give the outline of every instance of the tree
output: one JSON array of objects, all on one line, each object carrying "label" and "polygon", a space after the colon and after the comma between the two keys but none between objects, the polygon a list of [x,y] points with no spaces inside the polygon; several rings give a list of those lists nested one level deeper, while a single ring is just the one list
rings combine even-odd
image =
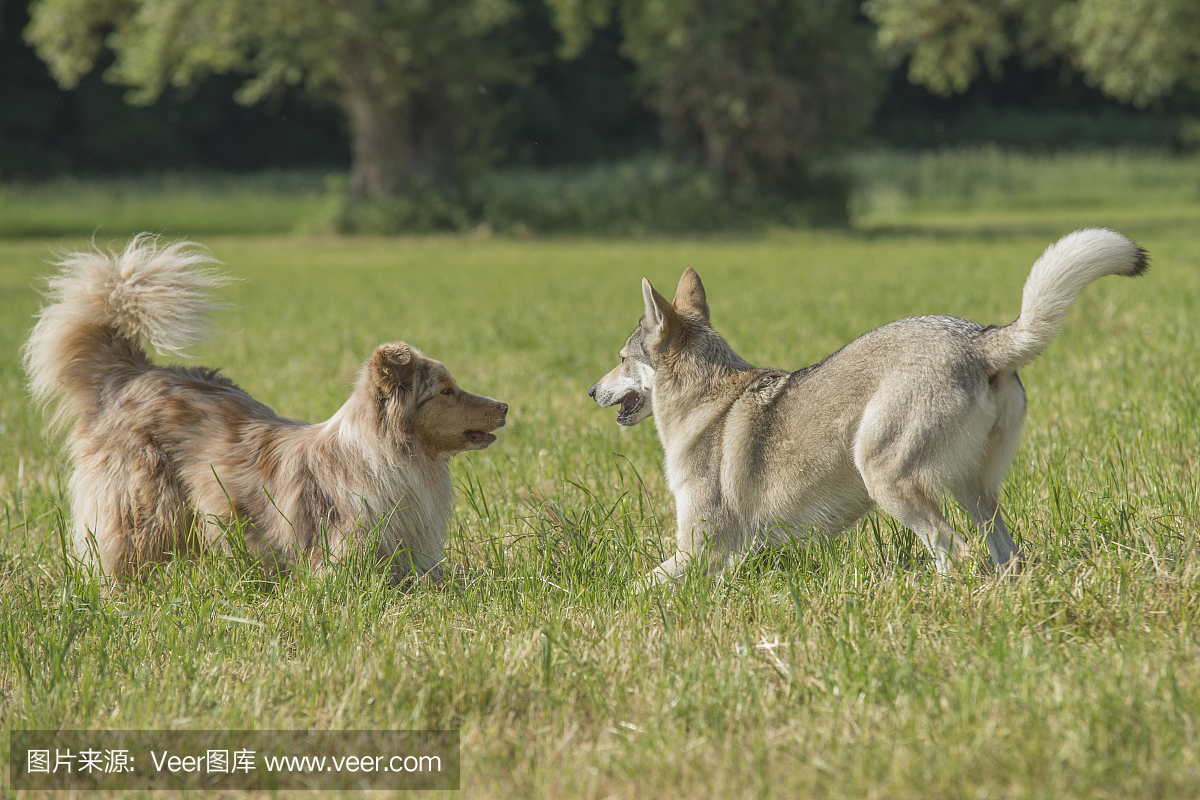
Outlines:
[{"label": "tree", "polygon": [[402,192],[414,182],[446,183],[457,177],[462,154],[486,132],[489,113],[488,87],[521,80],[527,69],[511,51],[499,30],[517,11],[510,0],[152,0],[34,0],[26,35],[64,89],[92,70],[106,47],[115,55],[105,79],[132,87],[127,99],[138,104],[152,102],[170,87],[186,89],[214,73],[239,72],[248,76],[235,98],[249,105],[293,86],[338,102],[348,120],[352,142],[351,195],[356,198],[386,197]]},{"label": "tree", "polygon": [[914,0],[867,0],[863,10],[879,24],[877,43],[885,53],[896,59],[909,57],[909,79],[941,94],[962,93],[983,68],[998,77],[1004,60],[1015,55],[1036,66],[1059,57],[1110,96],[1141,106],[1150,105],[1180,86],[1200,87],[1200,4],[1194,0]]},{"label": "tree", "polygon": [[565,42],[561,54],[571,58],[583,49],[593,32],[618,16],[625,39],[624,52],[638,65],[641,83],[649,104],[662,117],[664,141],[675,156],[713,168],[730,181],[754,188],[789,189],[802,182],[807,165],[867,122],[880,84],[870,50],[871,28],[856,17],[856,2],[845,0],[549,0]]}]

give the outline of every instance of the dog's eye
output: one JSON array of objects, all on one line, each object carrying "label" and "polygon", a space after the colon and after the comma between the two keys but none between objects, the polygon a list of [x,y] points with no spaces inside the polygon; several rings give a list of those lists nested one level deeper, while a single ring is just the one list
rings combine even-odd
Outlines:
[{"label": "dog's eye", "polygon": [[453,396],[455,393],[454,388],[446,387],[439,393],[444,396]]}]

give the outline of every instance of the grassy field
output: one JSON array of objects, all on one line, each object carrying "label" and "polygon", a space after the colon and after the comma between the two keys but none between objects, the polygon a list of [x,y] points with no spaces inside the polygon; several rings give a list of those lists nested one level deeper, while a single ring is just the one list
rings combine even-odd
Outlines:
[{"label": "grassy field", "polygon": [[883,151],[853,154],[845,161],[859,188],[853,200],[857,220],[874,225],[904,225],[919,217],[925,224],[1012,226],[1031,227],[1077,220],[1076,224],[1094,224],[1097,217],[1119,218],[1139,225],[1169,225],[1200,220],[1200,157],[1182,158],[1156,152],[1116,150],[1037,155],[985,147],[915,154]]},{"label": "grassy field", "polygon": [[94,234],[100,241],[147,231],[189,236],[293,233],[319,227],[329,205],[326,176],[320,173],[292,171],[249,175],[215,175],[180,173],[121,178],[65,178],[33,183],[0,183],[0,238],[35,238]]},{"label": "grassy field", "polygon": [[[247,563],[227,557],[176,563],[108,598],[60,552],[65,462],[25,398],[17,354],[39,301],[32,285],[51,249],[79,241],[0,241],[0,496],[6,529],[0,544],[0,725],[13,728],[453,728],[461,730],[464,798],[792,797],[952,798],[1195,797],[1200,777],[1200,247],[1193,220],[1114,205],[1091,212],[1067,205],[1019,218],[942,210],[875,217],[854,231],[779,233],[746,239],[545,240],[274,237],[205,238],[238,281],[222,293],[235,308],[216,319],[221,334],[194,352],[283,414],[317,421],[337,409],[361,360],[377,342],[402,338],[445,362],[464,388],[510,402],[510,423],[491,450],[456,457],[451,580],[401,592],[348,571],[264,583]],[[629,583],[662,558],[673,534],[673,509],[652,424],[624,430],[586,397],[639,317],[642,274],[666,292],[689,265],[704,276],[717,328],[753,364],[795,368],[813,362],[865,330],[912,313],[950,313],[993,324],[1012,320],[1029,266],[1047,243],[1080,222],[1119,225],[1152,253],[1152,271],[1137,281],[1108,278],[1086,290],[1059,339],[1021,375],[1030,398],[1025,436],[1006,483],[1004,508],[1031,568],[1016,580],[998,580],[985,569],[986,551],[958,508],[950,516],[975,547],[973,562],[950,579],[939,578],[918,542],[885,515],[872,516],[843,538],[754,557],[719,585],[692,579],[674,593],[634,594]]]}]

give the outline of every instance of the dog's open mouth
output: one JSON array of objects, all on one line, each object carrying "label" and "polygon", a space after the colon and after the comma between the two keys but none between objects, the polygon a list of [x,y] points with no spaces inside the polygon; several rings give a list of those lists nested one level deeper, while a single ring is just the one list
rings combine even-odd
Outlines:
[{"label": "dog's open mouth", "polygon": [[[488,431],[480,430],[466,430],[464,435],[472,445],[480,449],[485,448],[497,440],[497,436]],[[507,421],[506,418],[502,417],[492,421],[491,430],[495,430],[505,426]]]},{"label": "dog's open mouth", "polygon": [[485,447],[498,440],[494,434],[478,430],[467,430],[464,434],[472,444]]},{"label": "dog's open mouth", "polygon": [[635,418],[643,407],[644,399],[642,395],[635,391],[631,391],[622,398],[617,416],[617,420],[618,424],[629,426],[634,424]]}]

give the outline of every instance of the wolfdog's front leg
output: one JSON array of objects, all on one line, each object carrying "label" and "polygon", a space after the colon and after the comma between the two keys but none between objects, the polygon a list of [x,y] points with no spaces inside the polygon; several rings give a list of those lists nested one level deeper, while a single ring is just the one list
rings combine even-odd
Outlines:
[{"label": "wolfdog's front leg", "polygon": [[642,584],[647,588],[666,583],[671,583],[680,579],[684,573],[691,559],[689,554],[678,551],[676,553],[646,574],[642,580]]},{"label": "wolfdog's front leg", "polygon": [[708,577],[719,577],[730,562],[740,540],[744,537],[736,520],[728,519],[719,509],[708,513],[679,515],[676,553],[646,575],[642,582],[648,587],[681,579],[687,570],[694,567],[701,568]]}]

